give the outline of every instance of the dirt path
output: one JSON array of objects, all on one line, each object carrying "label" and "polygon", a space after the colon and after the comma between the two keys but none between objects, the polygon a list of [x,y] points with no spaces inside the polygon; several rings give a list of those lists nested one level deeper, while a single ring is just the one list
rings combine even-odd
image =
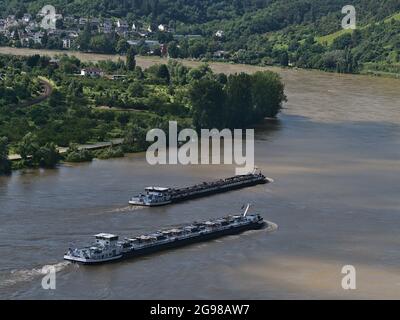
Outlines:
[{"label": "dirt path", "polygon": [[42,93],[39,97],[26,101],[24,101],[16,105],[16,107],[28,107],[42,102],[49,98],[53,91],[52,85],[47,81],[43,79],[38,80],[41,84],[42,89]]}]

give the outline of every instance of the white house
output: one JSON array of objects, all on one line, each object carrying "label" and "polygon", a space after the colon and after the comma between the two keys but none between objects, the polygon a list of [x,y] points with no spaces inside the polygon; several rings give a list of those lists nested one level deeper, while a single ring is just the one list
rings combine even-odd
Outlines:
[{"label": "white house", "polygon": [[220,30],[218,30],[215,34],[216,37],[220,38],[224,37],[224,31]]},{"label": "white house", "polygon": [[81,69],[81,75],[84,76],[96,77],[100,77],[104,76],[104,72],[101,69],[97,68],[85,68]]}]

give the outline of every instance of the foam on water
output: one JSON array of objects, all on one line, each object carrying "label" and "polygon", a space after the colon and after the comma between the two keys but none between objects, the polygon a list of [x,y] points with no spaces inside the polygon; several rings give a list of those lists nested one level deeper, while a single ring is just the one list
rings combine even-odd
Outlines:
[{"label": "foam on water", "polygon": [[131,205],[129,206],[123,207],[114,209],[109,212],[113,212],[111,213],[119,212],[132,212],[140,210],[142,210],[146,207],[138,206]]},{"label": "foam on water", "polygon": [[50,265],[44,265],[43,267],[39,268],[28,269],[12,270],[6,278],[0,282],[0,288],[2,288],[15,285],[22,282],[28,282],[38,277],[46,275],[46,271],[50,268],[55,268],[55,272],[59,272],[63,270],[72,263],[65,261],[64,262],[60,262],[56,264]]}]

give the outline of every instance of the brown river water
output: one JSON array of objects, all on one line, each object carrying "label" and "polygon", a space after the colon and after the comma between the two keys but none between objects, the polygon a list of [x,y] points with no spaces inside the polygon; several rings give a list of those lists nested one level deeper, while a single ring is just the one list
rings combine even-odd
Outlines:
[{"label": "brown river water", "polygon": [[[400,80],[359,76],[330,74],[311,71],[273,69],[280,72],[285,82],[288,101],[278,121],[268,120],[256,128],[256,163],[266,175],[274,179],[274,183],[218,195],[160,208],[132,208],[127,205],[128,199],[148,185],[181,186],[233,175],[234,166],[149,166],[143,154],[129,155],[124,158],[71,166],[63,165],[54,170],[31,170],[0,178],[0,298],[7,299],[218,299],[335,299],[400,298],[400,162]],[[95,233],[110,232],[125,236],[139,234],[180,223],[220,216],[237,211],[248,201],[254,204],[253,210],[279,225],[277,231],[259,230],[114,264],[91,267],[64,263],[62,257],[67,247],[87,243]],[[41,284],[41,267],[55,264],[57,271],[56,290],[43,290]],[[357,290],[343,290],[341,269],[344,265],[352,265],[356,268]],[[259,68],[244,66],[214,64],[214,70],[227,72],[246,71],[251,72]],[[148,64],[150,59],[138,61],[143,65]]]}]

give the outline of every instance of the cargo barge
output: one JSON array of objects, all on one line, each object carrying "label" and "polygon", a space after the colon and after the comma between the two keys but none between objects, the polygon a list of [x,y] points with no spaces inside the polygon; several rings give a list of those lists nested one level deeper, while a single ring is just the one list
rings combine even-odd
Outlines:
[{"label": "cargo barge", "polygon": [[205,182],[193,186],[180,188],[151,187],[145,188],[145,193],[132,198],[128,203],[132,205],[153,207],[154,206],[161,206],[182,201],[219,193],[226,192],[232,190],[253,186],[259,184],[265,184],[273,181],[259,172],[253,171],[253,173],[226,178],[211,182]]},{"label": "cargo barge", "polygon": [[267,224],[259,214],[247,215],[249,207],[248,205],[243,215],[230,215],[226,217],[188,224],[179,226],[171,229],[159,230],[153,233],[125,239],[121,241],[117,235],[105,233],[101,233],[95,236],[95,243],[87,247],[75,249],[71,249],[64,255],[64,259],[72,262],[91,265],[96,264],[101,264],[145,255],[165,250],[218,238],[225,236],[237,234],[249,230],[254,230],[259,229]]}]

